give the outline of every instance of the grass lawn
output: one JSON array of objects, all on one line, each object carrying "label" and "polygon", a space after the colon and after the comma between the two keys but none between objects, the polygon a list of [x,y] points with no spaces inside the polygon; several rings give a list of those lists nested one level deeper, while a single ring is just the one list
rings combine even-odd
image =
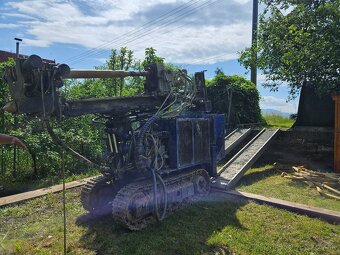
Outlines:
[{"label": "grass lawn", "polygon": [[311,188],[306,184],[302,182],[281,177],[282,170],[278,170],[269,165],[258,168],[250,169],[244,176],[238,184],[236,188],[238,190],[262,195],[277,198],[308,205],[333,210],[340,211],[340,202],[338,201],[320,196],[315,188]]},{"label": "grass lawn", "polygon": [[289,118],[278,115],[272,114],[265,114],[267,115],[263,115],[263,117],[266,121],[267,123],[270,127],[281,128],[289,128],[294,124],[294,120],[290,119]]},{"label": "grass lawn", "polygon": [[[24,192],[28,191],[47,187],[63,183],[62,182],[62,178],[57,176],[50,177],[32,180],[28,179],[14,182],[12,179],[0,177],[0,187],[1,185],[0,193],[0,197],[2,197],[10,195]],[[83,173],[72,174],[66,177],[64,181],[69,182],[76,180],[78,180],[93,176],[99,175],[100,173],[98,170],[92,169],[82,172]]]},{"label": "grass lawn", "polygon": [[[222,195],[212,193],[206,200],[189,206],[171,215],[163,223],[151,225],[147,229],[137,232],[131,232],[115,225],[110,216],[94,219],[89,218],[80,204],[79,197],[80,189],[74,189],[67,192],[68,250],[70,254],[164,254],[168,255],[189,254],[321,254],[338,254],[340,247],[340,226],[332,225],[317,219],[313,219],[283,210],[252,203],[227,202]],[[0,209],[0,254],[61,254],[62,250],[63,231],[61,194],[59,193],[28,201],[20,205],[10,206]]]}]

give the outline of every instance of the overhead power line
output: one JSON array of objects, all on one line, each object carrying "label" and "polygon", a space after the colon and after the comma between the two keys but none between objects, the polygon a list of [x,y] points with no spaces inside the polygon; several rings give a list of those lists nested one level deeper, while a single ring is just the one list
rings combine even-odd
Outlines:
[{"label": "overhead power line", "polygon": [[[119,43],[114,44],[112,48],[118,47],[119,45],[127,45],[127,44],[142,38],[146,36],[147,35],[151,34],[179,21],[184,18],[193,14],[198,11],[198,10],[211,5],[219,1],[220,0],[217,0],[213,1],[205,1],[202,3],[187,11],[176,16],[171,19],[166,21],[166,22],[156,26],[155,25],[153,29],[145,31],[141,33],[139,33],[132,37],[128,37],[126,41],[122,42],[123,40],[115,40],[117,41],[121,41],[120,43]],[[111,51],[107,49],[103,49],[89,55],[86,57],[93,56],[91,57],[98,56],[109,51]],[[71,62],[83,62],[84,58]],[[195,4],[197,3],[196,1]]]},{"label": "overhead power line", "polygon": [[[110,44],[112,49],[113,48],[114,48],[127,45],[127,44],[137,40],[155,32],[165,27],[181,20],[183,17],[188,16],[194,13],[198,9],[207,4],[210,1],[204,1],[204,2],[194,8],[190,10],[175,16],[171,15],[169,20],[167,20],[159,25],[153,25],[152,29],[143,30],[142,29],[140,33],[135,34],[133,37],[131,33],[130,35],[120,40],[114,40],[116,41],[115,45],[114,43]],[[88,55],[87,57],[96,57],[111,51],[111,49],[102,49],[95,52],[93,53]],[[76,62],[84,62],[85,58],[81,59]],[[216,0],[210,3],[211,4],[217,1]],[[73,61],[71,62],[75,62],[77,61]],[[193,3],[196,4],[197,2]]]},{"label": "overhead power line", "polygon": [[[211,61],[218,60],[226,56],[226,53],[222,53],[224,54],[220,54],[208,57],[202,58],[198,58],[191,62],[190,64],[191,65],[192,64],[198,64],[204,61]],[[187,65],[184,66],[186,66],[189,65],[188,63]]]},{"label": "overhead power line", "polygon": [[[182,23],[182,24],[172,27],[166,26],[163,28],[169,27],[168,29],[161,31],[157,32],[157,38],[160,38],[160,35],[166,34],[167,35],[165,43],[169,44],[169,38],[173,38],[170,36],[172,35],[170,30],[169,32],[170,27],[172,31],[177,31],[181,28],[187,26],[187,23]],[[148,39],[143,38],[143,36],[140,37],[135,40],[133,40],[134,42],[133,44],[129,44],[129,47],[132,47],[139,44],[138,39],[143,39],[144,44],[145,43],[155,38],[151,37],[153,38],[149,37]],[[218,0],[211,2],[205,6],[202,6],[205,8],[218,2]],[[196,11],[194,10],[193,12],[188,14],[187,16],[189,16],[195,13]],[[176,22],[172,22],[171,24],[175,23]],[[163,29],[162,27],[159,28]],[[208,3],[207,1],[206,3]],[[161,41],[160,43],[162,43]]]},{"label": "overhead power line", "polygon": [[175,8],[170,11],[165,13],[150,21],[145,23],[138,27],[129,31],[114,39],[108,42],[99,45],[89,50],[83,52],[75,56],[68,58],[62,61],[64,62],[68,60],[80,59],[90,53],[95,52],[99,49],[106,47],[115,42],[123,38],[132,34],[134,34],[152,25],[153,23],[158,22],[164,20],[173,15],[183,10],[184,10],[200,1],[198,0],[191,0]]}]

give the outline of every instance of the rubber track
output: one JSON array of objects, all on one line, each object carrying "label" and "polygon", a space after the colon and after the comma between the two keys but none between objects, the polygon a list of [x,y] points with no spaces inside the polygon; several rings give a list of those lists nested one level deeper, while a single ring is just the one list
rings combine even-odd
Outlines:
[{"label": "rubber track", "polygon": [[[142,181],[138,183],[132,183],[127,185],[120,189],[115,198],[112,204],[113,216],[114,220],[118,223],[132,230],[139,230],[144,228],[148,225],[156,221],[156,219],[152,215],[148,216],[133,224],[126,217],[127,213],[127,209],[130,203],[130,199],[134,194],[138,193],[142,193],[146,196],[148,196],[153,200],[152,189],[152,181]],[[206,177],[209,184],[209,176],[207,172],[202,169],[198,169],[200,170],[195,170],[189,173],[186,173],[178,176],[170,177],[164,180],[168,190],[171,186],[176,184],[180,185],[184,181],[191,181],[192,183],[192,178],[196,176],[202,175]],[[172,204],[168,204],[167,215],[171,214],[175,210],[182,206],[183,203],[188,202],[196,197],[200,197],[203,195],[194,195],[194,197],[187,198],[181,203]]]},{"label": "rubber track", "polygon": [[106,181],[106,177],[102,175],[101,176],[97,176],[91,179],[82,187],[81,194],[81,202],[84,208],[85,209],[90,212],[94,212],[93,208],[90,201],[91,201],[91,194],[93,190],[94,190],[96,186],[101,184],[101,183]]}]

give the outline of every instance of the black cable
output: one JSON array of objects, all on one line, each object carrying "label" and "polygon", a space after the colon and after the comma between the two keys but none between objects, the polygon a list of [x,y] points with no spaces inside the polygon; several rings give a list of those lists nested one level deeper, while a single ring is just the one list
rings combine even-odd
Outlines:
[{"label": "black cable", "polygon": [[[197,7],[192,9],[187,12],[188,13],[187,16],[189,16],[193,14],[198,10],[195,9],[200,9],[204,7],[207,7],[220,0],[216,0],[209,3],[209,1],[206,2]],[[148,31],[148,33],[141,34],[141,37],[136,39],[131,41],[137,41],[138,39],[142,39],[145,36],[157,30],[162,29],[161,25],[158,29],[157,27],[152,31]],[[177,31],[180,28],[184,27],[187,24],[181,24],[181,25],[173,27],[171,27],[172,32],[173,31]],[[162,24],[162,26],[165,25],[164,28],[168,27],[167,26],[177,22],[178,20],[179,19],[174,20],[174,21]],[[157,36],[165,34],[169,35],[169,29],[168,29],[165,31],[157,33]],[[169,36],[167,36],[166,41],[163,43],[167,44],[169,43],[168,38],[169,40]],[[149,38],[149,40],[145,40],[144,38],[143,42],[149,41],[151,39],[153,40],[154,38]],[[129,45],[130,48],[139,43],[135,43],[131,45]],[[184,15],[181,15],[176,18],[178,18]],[[129,42],[131,42],[130,40]]]},{"label": "black cable", "polygon": [[[153,184],[153,195],[154,211],[156,218],[158,221],[162,221],[165,217],[167,208],[168,200],[166,186],[162,178],[159,173],[158,173],[153,169],[150,168],[151,174],[152,174]],[[162,186],[164,196],[164,200],[162,213],[161,216],[158,209],[157,192],[157,178],[158,178]]]},{"label": "black cable", "polygon": [[55,143],[59,145],[80,161],[90,166],[91,167],[97,168],[104,171],[107,170],[106,168],[95,163],[88,159],[84,156],[75,151],[71,148],[58,137],[54,132],[48,120],[45,120],[45,125],[46,129],[54,142]]},{"label": "black cable", "polygon": [[[176,19],[171,20],[158,26],[153,29],[149,30],[131,38],[121,44],[126,45],[131,42],[135,41],[144,37],[154,32],[170,25],[179,21],[181,18],[186,17],[193,14],[199,9],[209,6],[220,0],[215,0],[211,2],[207,1],[202,4],[198,6],[197,6],[191,10],[187,11],[176,17]],[[95,57],[107,52],[111,50],[103,49],[102,50],[97,52],[97,53],[92,54],[91,57]],[[79,63],[83,62],[87,59],[85,58],[84,58],[77,61]],[[71,63],[73,62],[77,62],[75,61],[71,61]]]},{"label": "black cable", "polygon": [[142,127],[139,132],[136,143],[135,150],[135,162],[136,168],[142,171],[142,172],[146,172],[147,170],[147,166],[145,161],[144,152],[145,154],[143,143],[144,138],[147,131],[155,121],[159,119],[160,117],[156,115],[154,115],[146,121],[146,122]]},{"label": "black cable", "polygon": [[[135,149],[135,160],[136,168],[143,171],[143,170],[147,170],[151,171],[152,178],[153,182],[153,193],[154,211],[157,221],[161,221],[165,218],[168,200],[166,186],[162,178],[159,173],[158,173],[153,169],[147,166],[146,164],[144,155],[145,153],[143,142],[145,135],[148,130],[152,125],[152,124],[160,118],[157,114],[148,119],[146,122],[141,128],[137,138]],[[159,180],[162,186],[164,197],[164,201],[162,214],[160,215],[158,208],[157,195],[157,179]]]}]

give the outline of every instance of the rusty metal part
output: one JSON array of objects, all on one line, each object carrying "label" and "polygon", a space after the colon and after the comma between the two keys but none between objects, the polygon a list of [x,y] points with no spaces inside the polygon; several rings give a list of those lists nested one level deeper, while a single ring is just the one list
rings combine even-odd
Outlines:
[{"label": "rusty metal part", "polygon": [[67,101],[63,114],[66,116],[77,116],[85,114],[100,113],[111,113],[109,114],[118,113],[126,113],[132,111],[136,111],[145,112],[156,109],[163,103],[164,97],[160,96],[156,97],[152,96],[131,96],[129,97],[117,97],[113,98],[91,99],[87,99],[75,100]]},{"label": "rusty metal part", "polygon": [[7,112],[12,113],[17,113],[18,110],[15,102],[13,101],[8,103],[2,108],[2,109]]},{"label": "rusty metal part", "polygon": [[71,70],[69,74],[63,77],[66,78],[76,78],[74,79],[81,78],[121,78],[126,77],[141,76],[145,76],[149,73],[147,71],[143,71],[137,72],[133,71],[115,70]]},{"label": "rusty metal part", "polygon": [[[153,216],[154,208],[153,203],[152,180],[146,180],[129,184],[119,190],[112,203],[113,216],[116,222],[131,230],[139,230],[156,221],[155,217]],[[209,194],[210,188],[210,179],[208,173],[203,169],[199,169],[182,174],[166,178],[164,178],[168,196],[168,200],[167,215],[188,202]],[[157,200],[161,200],[163,196],[161,192],[157,196]],[[158,190],[162,190],[160,187]]]}]

